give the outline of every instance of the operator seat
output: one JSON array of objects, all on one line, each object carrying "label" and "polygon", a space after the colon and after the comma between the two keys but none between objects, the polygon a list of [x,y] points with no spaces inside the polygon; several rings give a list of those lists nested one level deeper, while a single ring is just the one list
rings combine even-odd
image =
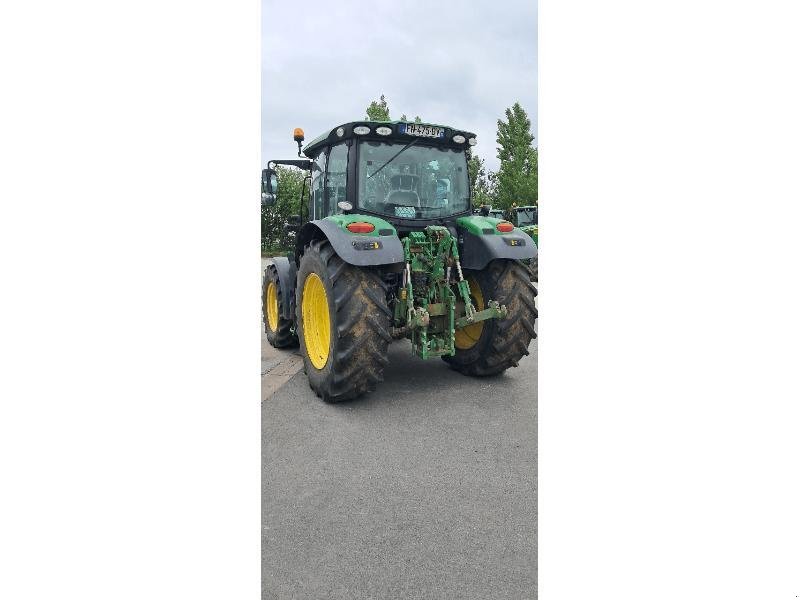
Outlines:
[{"label": "operator seat", "polygon": [[407,206],[412,205],[419,208],[421,204],[418,192],[420,177],[416,175],[407,173],[392,176],[390,180],[390,190],[386,200],[387,203]]}]

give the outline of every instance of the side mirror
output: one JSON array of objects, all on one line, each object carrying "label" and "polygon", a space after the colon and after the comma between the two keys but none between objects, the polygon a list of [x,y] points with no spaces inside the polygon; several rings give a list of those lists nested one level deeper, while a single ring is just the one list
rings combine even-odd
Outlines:
[{"label": "side mirror", "polygon": [[277,174],[273,169],[262,169],[261,194],[262,205],[267,206],[273,206],[276,201],[278,183]]}]

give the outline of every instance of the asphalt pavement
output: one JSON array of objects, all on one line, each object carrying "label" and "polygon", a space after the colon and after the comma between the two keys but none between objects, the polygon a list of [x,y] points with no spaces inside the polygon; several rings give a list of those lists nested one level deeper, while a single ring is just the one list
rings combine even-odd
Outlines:
[{"label": "asphalt pavement", "polygon": [[519,366],[495,378],[473,379],[452,371],[439,359],[425,361],[412,357],[410,344],[405,340],[392,345],[384,382],[377,390],[357,400],[339,404],[325,404],[310,390],[296,350],[276,351],[267,344],[262,333],[262,597],[266,599],[466,599],[535,598],[536,588],[537,345],[535,339]]}]

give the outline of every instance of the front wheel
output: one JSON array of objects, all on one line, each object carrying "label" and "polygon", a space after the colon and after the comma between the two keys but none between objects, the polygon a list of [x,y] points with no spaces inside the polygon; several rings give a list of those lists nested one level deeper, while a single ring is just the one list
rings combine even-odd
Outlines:
[{"label": "front wheel", "polygon": [[273,265],[269,265],[264,273],[262,295],[262,302],[263,318],[267,340],[274,348],[283,348],[292,346],[297,344],[297,338],[293,330],[293,324],[291,320],[283,317],[281,311],[284,301],[282,294],[277,268]]},{"label": "front wheel", "polygon": [[534,325],[537,317],[537,310],[535,305],[536,289],[531,283],[527,269],[517,261],[495,260],[484,270],[466,273],[476,311],[485,308],[485,300],[494,299],[508,308],[508,316],[504,319],[491,319],[471,325],[456,331],[455,345],[456,355],[442,357],[453,368],[465,374],[475,376],[487,376],[500,374],[510,367],[517,367],[520,359],[529,354],[528,345],[536,336]]},{"label": "front wheel", "polygon": [[368,268],[360,268],[345,263],[335,252],[327,240],[316,240],[307,246],[300,261],[297,278],[297,314],[298,336],[310,387],[320,397],[329,403],[352,399],[375,389],[376,384],[382,381],[384,368],[388,363],[388,346],[391,341],[390,326],[391,311],[387,303],[387,288],[377,273]]}]

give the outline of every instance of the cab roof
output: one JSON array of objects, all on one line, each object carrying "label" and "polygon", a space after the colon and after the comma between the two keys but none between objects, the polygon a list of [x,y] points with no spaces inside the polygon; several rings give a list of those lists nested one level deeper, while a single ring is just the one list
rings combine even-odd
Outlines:
[{"label": "cab roof", "polygon": [[[417,123],[406,121],[375,121],[361,120],[347,123],[337,126],[314,139],[304,147],[303,152],[308,158],[314,158],[323,147],[340,141],[354,138],[385,141],[390,140],[410,141],[415,138],[437,145],[456,148],[470,147],[467,141],[458,144],[452,140],[453,136],[460,134],[468,140],[475,137],[474,133],[444,125],[427,123]],[[440,138],[410,135],[401,131],[400,125],[418,125],[436,127],[444,129],[444,137]],[[370,129],[370,133],[364,135],[354,134],[354,127],[365,126]],[[381,126],[390,128],[392,132],[388,135],[378,135],[375,130]]]}]

